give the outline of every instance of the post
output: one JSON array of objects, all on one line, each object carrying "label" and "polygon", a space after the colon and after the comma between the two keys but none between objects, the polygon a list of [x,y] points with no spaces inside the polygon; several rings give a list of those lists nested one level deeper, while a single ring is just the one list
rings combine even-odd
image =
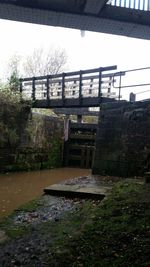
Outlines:
[{"label": "post", "polygon": [[130,94],[129,101],[131,102],[135,102],[136,100],[136,93],[135,95],[132,91]]},{"label": "post", "polygon": [[93,77],[90,81],[90,83],[89,94],[92,94],[93,82]]},{"label": "post", "polygon": [[32,80],[32,100],[35,101],[35,88],[36,90],[35,85],[35,77],[33,77]]},{"label": "post", "polygon": [[82,123],[82,115],[77,115],[77,123]]},{"label": "post", "polygon": [[69,115],[66,115],[66,116],[64,120],[64,141],[68,141],[69,135]]},{"label": "post", "polygon": [[20,92],[22,95],[22,79],[19,79],[20,85]]},{"label": "post", "polygon": [[20,100],[22,100],[22,88],[23,90],[22,85],[22,79],[19,79],[20,85],[20,89],[19,87],[20,93]]},{"label": "post", "polygon": [[150,0],[148,0],[147,7],[147,11],[150,11]]},{"label": "post", "polygon": [[107,91],[108,94],[108,98],[110,96],[111,90],[112,79],[111,75],[109,78],[110,81],[108,85],[108,93]]},{"label": "post", "polygon": [[98,91],[99,89],[98,93],[98,97],[100,100],[101,96],[101,80],[102,72],[102,68],[100,68],[99,71],[99,87]]},{"label": "post", "polygon": [[64,106],[65,98],[65,73],[63,73],[62,76],[62,102]]},{"label": "post", "polygon": [[119,86],[119,92],[118,99],[120,102],[121,96],[121,73],[120,71],[120,75]]},{"label": "post", "polygon": [[46,85],[47,87],[47,101],[49,105],[50,96],[49,87],[49,76],[47,75]]},{"label": "post", "polygon": [[81,106],[82,103],[82,71],[80,71],[79,84],[79,100]]}]

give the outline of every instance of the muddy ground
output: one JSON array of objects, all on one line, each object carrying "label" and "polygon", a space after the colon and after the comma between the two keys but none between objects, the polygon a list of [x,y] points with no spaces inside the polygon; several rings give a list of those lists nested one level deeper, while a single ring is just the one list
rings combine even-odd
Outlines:
[{"label": "muddy ground", "polygon": [[[68,199],[63,197],[45,196],[22,207],[12,215],[0,222],[0,227],[1,231],[5,232],[7,239],[0,244],[0,267],[9,267],[22,266],[30,267],[59,266],[66,267],[70,266],[101,267],[137,267],[150,266],[150,255],[149,251],[150,247],[150,186],[128,180],[117,179],[105,181],[102,178],[101,183],[105,182],[112,183],[113,187],[111,195],[102,201],[98,200],[80,199]],[[71,181],[68,183],[75,183]]]}]

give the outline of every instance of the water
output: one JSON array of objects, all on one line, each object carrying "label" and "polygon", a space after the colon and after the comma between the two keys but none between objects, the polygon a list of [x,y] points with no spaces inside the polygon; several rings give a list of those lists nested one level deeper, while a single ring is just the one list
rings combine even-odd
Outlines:
[{"label": "water", "polygon": [[12,173],[4,174],[0,174],[0,217],[3,217],[9,214],[21,205],[27,203],[27,202],[36,198],[43,194],[43,188],[52,184],[58,183],[63,180],[76,177],[85,176],[90,174],[90,170],[85,169],[69,168],[60,168],[58,169],[47,170],[27,172]]}]

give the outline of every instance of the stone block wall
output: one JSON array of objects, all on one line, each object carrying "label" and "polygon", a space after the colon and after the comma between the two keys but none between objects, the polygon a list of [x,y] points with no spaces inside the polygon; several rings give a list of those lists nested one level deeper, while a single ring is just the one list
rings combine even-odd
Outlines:
[{"label": "stone block wall", "polygon": [[63,137],[64,133],[63,128],[63,122],[59,118],[51,116],[42,115],[38,113],[33,113],[32,116],[28,122],[26,128],[22,132],[21,137],[21,141],[19,146],[16,150],[16,155],[14,167],[16,169],[24,170],[29,169],[27,170],[38,169],[47,169],[62,166],[63,156],[63,144],[64,140]]},{"label": "stone block wall", "polygon": [[[36,113],[31,113],[29,108],[26,113],[24,109],[22,112],[16,112],[12,115],[13,119],[13,123],[7,125],[7,130],[11,133],[15,132],[15,138],[9,134],[9,138],[6,139],[1,131],[0,156],[0,171],[18,171],[23,170],[44,169],[56,167],[60,167],[62,163],[63,145],[64,140],[63,139],[64,132],[63,129],[63,121],[56,117],[43,115]],[[1,117],[1,122],[6,121]],[[13,143],[12,140],[17,140]]]},{"label": "stone block wall", "polygon": [[102,105],[99,120],[98,130],[97,135],[95,156],[92,170],[94,174],[99,174],[114,175],[126,177],[143,175],[145,171],[150,170],[150,101],[130,103],[121,101],[117,103],[117,102],[105,104]]}]

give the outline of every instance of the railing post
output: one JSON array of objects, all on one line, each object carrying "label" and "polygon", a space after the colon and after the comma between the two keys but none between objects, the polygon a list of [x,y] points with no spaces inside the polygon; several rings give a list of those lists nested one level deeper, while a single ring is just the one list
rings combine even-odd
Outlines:
[{"label": "railing post", "polygon": [[20,89],[20,93],[22,93],[22,79],[19,79],[20,86],[19,91]]},{"label": "railing post", "polygon": [[101,85],[102,81],[101,83],[102,73],[102,68],[100,68],[99,71],[99,82],[98,95],[99,100],[101,97]]},{"label": "railing post", "polygon": [[129,98],[130,103],[131,102],[135,102],[136,100],[136,94],[135,94],[132,92],[131,91]]},{"label": "railing post", "polygon": [[22,79],[19,79],[19,87],[20,95],[20,99],[22,99],[22,88],[23,90],[22,83]]},{"label": "railing post", "polygon": [[81,106],[82,103],[82,72],[80,69],[79,83],[79,100]]},{"label": "railing post", "polygon": [[150,11],[150,0],[148,0],[147,6],[147,10]]},{"label": "railing post", "polygon": [[138,9],[140,9],[140,0],[138,2]]},{"label": "railing post", "polygon": [[65,73],[62,73],[62,102],[64,106],[65,98]]},{"label": "railing post", "polygon": [[119,85],[119,92],[118,99],[120,102],[121,96],[121,73],[123,72],[120,72],[120,76]]},{"label": "railing post", "polygon": [[36,90],[35,85],[35,77],[33,77],[32,80],[32,100],[35,101],[35,88]]},{"label": "railing post", "polygon": [[110,76],[109,78],[110,82],[108,84],[108,89],[107,94],[108,92],[107,96],[109,99],[111,91],[112,77]]},{"label": "railing post", "polygon": [[47,75],[46,85],[47,89],[47,101],[49,105],[50,96],[49,87],[49,75]]}]

